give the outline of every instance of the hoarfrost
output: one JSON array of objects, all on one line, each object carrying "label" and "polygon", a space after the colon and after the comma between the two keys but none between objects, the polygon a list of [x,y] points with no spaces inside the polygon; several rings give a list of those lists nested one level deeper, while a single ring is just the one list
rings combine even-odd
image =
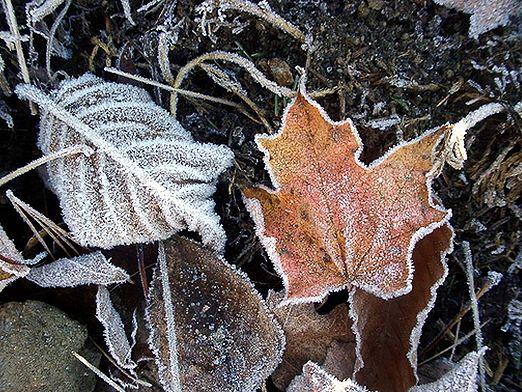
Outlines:
[{"label": "hoarfrost", "polygon": [[411,388],[409,392],[476,392],[478,389],[476,379],[479,360],[483,356],[485,349],[478,352],[473,352],[468,354],[451,370],[440,379],[432,383],[422,385]]},{"label": "hoarfrost", "polygon": [[281,359],[284,338],[280,329],[261,298],[245,275],[231,267],[221,258],[189,240],[175,237],[160,247],[157,266],[149,294],[146,315],[150,331],[149,345],[155,355],[163,385],[166,391],[194,390],[201,391],[254,392],[273,371]]},{"label": "hoarfrost", "polygon": [[294,379],[286,391],[289,392],[369,392],[365,387],[360,386],[353,381],[349,379],[340,382],[336,377],[328,373],[318,365],[313,362],[307,362],[303,367],[303,374],[294,378]]},{"label": "hoarfrost", "polygon": [[50,97],[31,85],[17,86],[18,95],[40,104],[42,112],[38,145],[46,155],[80,142],[92,147],[96,152],[89,157],[68,157],[48,164],[49,183],[59,198],[65,220],[80,245],[108,248],[118,245],[147,242],[168,238],[174,233],[186,229],[199,232],[205,244],[221,250],[225,241],[225,233],[214,210],[213,194],[217,177],[232,163],[233,155],[228,147],[195,142],[187,131],[172,117],[153,102],[145,90],[133,86],[106,82],[90,74],[63,83]]},{"label": "hoarfrost", "polygon": [[128,274],[122,269],[110,263],[100,251],[76,257],[60,259],[40,267],[32,268],[26,278],[42,287],[71,287],[94,284],[101,285],[107,285],[115,283],[121,283],[129,280]]},{"label": "hoarfrost", "polygon": [[121,368],[133,371],[136,365],[131,358],[132,346],[126,335],[124,325],[119,314],[113,306],[108,289],[105,286],[99,285],[96,299],[96,317],[104,327],[104,336],[107,347],[112,357]]}]

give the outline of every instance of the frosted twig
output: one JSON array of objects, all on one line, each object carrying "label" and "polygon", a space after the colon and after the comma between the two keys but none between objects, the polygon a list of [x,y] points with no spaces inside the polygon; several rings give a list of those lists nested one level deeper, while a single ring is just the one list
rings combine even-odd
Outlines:
[{"label": "frosted twig", "polygon": [[134,80],[172,92],[176,92],[182,95],[200,100],[204,100],[228,106],[233,107],[239,110],[254,122],[259,122],[254,118],[246,111],[244,107],[237,103],[226,99],[215,97],[200,93],[182,89],[175,89],[172,87],[155,81],[141,76],[130,74],[112,67],[106,67],[103,69],[107,72],[128,78]]},{"label": "frosted twig", "polygon": [[53,79],[51,68],[51,57],[53,45],[54,37],[59,26],[64,17],[68,10],[71,4],[72,0],[67,0],[64,7],[54,21],[50,30],[46,50],[46,67],[49,78]]},{"label": "frosted twig", "polygon": [[[7,21],[12,35],[14,38],[14,43],[17,55],[18,62],[22,76],[23,81],[26,83],[30,83],[30,79],[28,70],[25,59],[21,42],[21,37],[19,31],[17,22],[11,0],[3,0],[2,2],[6,16]],[[30,105],[32,114],[36,114],[36,110],[33,104],[31,102]]]},{"label": "frosted twig", "polygon": [[165,1],[166,0],[153,0],[137,9],[139,10],[136,11],[139,13],[145,12],[154,7],[155,7]]},{"label": "frosted twig", "polygon": [[162,76],[167,83],[172,84],[174,83],[174,77],[171,71],[170,66],[170,62],[168,56],[170,49],[171,42],[170,38],[170,34],[166,32],[159,33],[158,42],[158,62]]},{"label": "frosted twig", "polygon": [[80,154],[80,153],[89,156],[94,152],[91,148],[85,145],[76,145],[64,149],[52,154],[46,155],[38,159],[37,159],[22,167],[13,171],[0,179],[0,187],[19,176],[28,172],[44,164],[53,160],[66,157],[71,155]]},{"label": "frosted twig", "polygon": [[[473,317],[474,327],[476,332],[475,336],[476,340],[477,350],[479,353],[483,347],[483,338],[481,329],[477,298],[475,293],[474,278],[474,271],[473,260],[469,242],[463,240],[462,247],[464,252],[466,269],[469,292]],[[485,371],[483,358],[479,357],[479,370],[481,389],[485,392]]]},{"label": "frosted twig", "polygon": [[134,26],[136,24],[133,19],[131,13],[131,9],[130,5],[129,0],[120,0],[122,5],[125,17],[129,22],[130,24]]},{"label": "frosted twig", "polygon": [[79,354],[75,352],[71,353],[82,363],[100,378],[113,388],[118,392],[125,392],[125,390],[119,386],[119,385],[93,365],[89,362],[83,357]]},{"label": "frosted twig", "polygon": [[219,85],[228,91],[236,95],[246,103],[257,115],[267,130],[271,131],[271,126],[263,115],[261,110],[258,107],[247,95],[246,91],[242,87],[238,81],[232,80],[232,78],[223,71],[217,67],[207,64],[203,63],[199,65],[215,83]]},{"label": "frosted twig", "polygon": [[215,9],[223,11],[230,10],[235,10],[247,13],[258,17],[266,21],[275,27],[289,34],[300,42],[305,43],[306,39],[304,34],[295,26],[271,10],[266,2],[263,2],[264,8],[247,0],[207,0],[198,6],[197,11],[198,13],[203,14],[202,19],[202,28],[205,33],[204,24],[206,20],[206,14],[213,11]]},{"label": "frosted twig", "polygon": [[[251,61],[236,54],[222,51],[216,51],[214,52],[206,53],[192,60],[188,63],[178,72],[173,85],[174,89],[179,89],[181,85],[191,70],[202,63],[206,61],[218,60],[231,62],[245,69],[252,77],[255,81],[259,83],[262,87],[266,88],[275,94],[280,96],[291,97],[295,94],[291,89],[281,86],[270,80],[259,70],[255,66]],[[171,95],[171,113],[176,117],[177,107],[177,93],[175,90]]]}]

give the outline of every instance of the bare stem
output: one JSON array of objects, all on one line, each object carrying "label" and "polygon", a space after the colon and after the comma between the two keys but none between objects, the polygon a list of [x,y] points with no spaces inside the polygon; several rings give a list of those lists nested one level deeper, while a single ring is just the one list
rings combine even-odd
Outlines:
[{"label": "bare stem", "polygon": [[87,156],[91,155],[94,151],[89,147],[85,145],[76,145],[61,150],[57,152],[47,155],[35,160],[24,166],[16,170],[1,178],[0,179],[0,187],[19,176],[28,172],[50,161],[72,155],[81,153]]}]

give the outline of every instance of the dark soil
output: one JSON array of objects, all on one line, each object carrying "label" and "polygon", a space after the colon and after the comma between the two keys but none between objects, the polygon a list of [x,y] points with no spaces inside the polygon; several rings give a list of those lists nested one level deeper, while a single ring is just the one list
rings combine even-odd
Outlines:
[{"label": "dark soil", "polygon": [[[468,37],[469,16],[422,0],[370,1],[275,0],[270,2],[274,11],[313,36],[314,51],[308,53],[291,37],[248,15],[231,12],[230,22],[238,15],[237,23],[245,23],[246,27],[236,35],[227,27],[217,30],[217,43],[202,35],[195,17],[195,1],[174,0],[170,7],[165,4],[148,14],[135,14],[136,27],[125,20],[119,1],[74,0],[56,38],[71,50],[71,60],[52,58],[53,70],[61,70],[72,76],[78,76],[89,70],[89,60],[97,39],[110,49],[109,54],[100,48],[91,63],[91,71],[110,80],[127,81],[103,71],[108,62],[129,72],[162,81],[156,55],[158,32],[155,26],[162,23],[180,24],[179,39],[169,54],[173,73],[198,55],[215,50],[229,51],[249,58],[272,79],[282,76],[272,72],[274,58],[289,64],[294,81],[300,76],[294,67],[307,65],[308,91],[336,87],[338,91],[319,100],[334,120],[352,117],[365,143],[364,160],[373,160],[399,141],[411,139],[426,130],[448,122],[455,122],[482,104],[495,101],[513,108],[520,99],[521,75],[515,74],[502,86],[500,69],[518,72],[522,66],[522,47],[516,20],[508,27],[495,29],[476,40]],[[434,185],[444,205],[453,210],[452,224],[457,232],[455,250],[449,258],[449,274],[424,329],[419,362],[430,358],[453,343],[453,337],[444,338],[428,351],[423,350],[469,301],[466,275],[461,266],[464,259],[460,243],[469,240],[474,257],[476,287],[481,288],[491,270],[503,273],[502,281],[479,300],[485,344],[490,348],[486,356],[488,383],[496,391],[521,391],[520,366],[520,342],[501,328],[507,321],[507,306],[513,299],[520,299],[520,187],[494,178],[486,182],[486,187],[473,192],[474,184],[507,146],[513,145],[505,160],[520,153],[522,119],[514,112],[493,116],[470,131],[467,138],[468,159],[462,172],[447,168]],[[216,195],[217,207],[228,236],[226,258],[246,271],[261,293],[283,287],[254,233],[253,224],[242,202],[240,190],[244,185],[270,182],[252,137],[267,130],[231,108],[180,98],[178,119],[198,140],[227,144],[235,151],[237,164],[221,178]],[[5,98],[14,120],[14,130],[0,122],[0,176],[40,156],[35,143],[38,128],[37,117],[31,116],[27,104],[11,96]],[[1,294],[1,301],[36,299],[55,305],[89,326],[93,339],[101,341],[100,331],[93,314],[93,291],[83,289],[61,290],[38,289],[27,283],[16,283]],[[58,223],[62,221],[56,197],[45,186],[35,171],[8,184],[13,193]],[[244,71],[228,63],[222,67],[233,72],[275,131],[286,102],[261,87]],[[41,251],[30,230],[16,214],[6,197],[4,188],[0,194],[0,221],[7,233],[28,256]],[[212,82],[199,70],[189,76],[182,88],[232,100],[237,99]],[[45,60],[41,54],[29,59],[33,79],[46,89],[56,85],[45,76]],[[12,87],[20,82],[15,53],[1,47],[0,52],[6,63],[5,75]],[[370,128],[369,121],[397,114],[401,122],[384,130]],[[136,247],[121,249],[121,259],[132,272],[136,271]],[[455,359],[475,348],[475,340],[471,337],[456,348]],[[161,106],[168,108],[169,94],[146,87]],[[461,337],[473,330],[471,312],[462,319]],[[45,53],[45,41],[37,36],[34,43],[38,53]],[[22,1],[14,7],[22,25],[24,12]],[[124,296],[143,296],[138,286]],[[344,300],[342,293],[329,300],[330,304]],[[484,189],[494,192],[494,202],[488,199]],[[410,86],[398,87],[396,81],[410,81]],[[145,258],[145,265],[153,264],[153,258]],[[131,1],[134,10],[142,3]]]}]

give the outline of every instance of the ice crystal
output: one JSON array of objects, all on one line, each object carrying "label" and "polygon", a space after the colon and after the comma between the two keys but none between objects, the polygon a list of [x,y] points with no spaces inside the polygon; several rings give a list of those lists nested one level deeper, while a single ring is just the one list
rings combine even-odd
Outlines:
[{"label": "ice crystal", "polygon": [[70,157],[48,164],[49,183],[59,198],[65,221],[78,242],[83,245],[110,248],[117,245],[146,242],[168,238],[175,232],[186,229],[199,232],[204,243],[220,250],[225,243],[225,233],[214,210],[213,194],[217,177],[232,163],[233,155],[228,147],[195,142],[190,135],[172,116],[155,104],[145,90],[133,86],[106,82],[90,74],[86,74],[79,78],[67,81],[49,96],[32,86],[24,85],[17,88],[18,95],[38,103],[42,110],[38,145],[44,154],[51,154],[75,144],[84,143],[96,151],[89,157]]},{"label": "ice crystal", "polygon": [[129,280],[128,274],[120,268],[115,266],[109,262],[101,252],[94,252],[88,254],[76,257],[60,259],[40,267],[32,268],[26,278],[42,287],[70,287],[93,284],[105,285],[124,282]]}]

